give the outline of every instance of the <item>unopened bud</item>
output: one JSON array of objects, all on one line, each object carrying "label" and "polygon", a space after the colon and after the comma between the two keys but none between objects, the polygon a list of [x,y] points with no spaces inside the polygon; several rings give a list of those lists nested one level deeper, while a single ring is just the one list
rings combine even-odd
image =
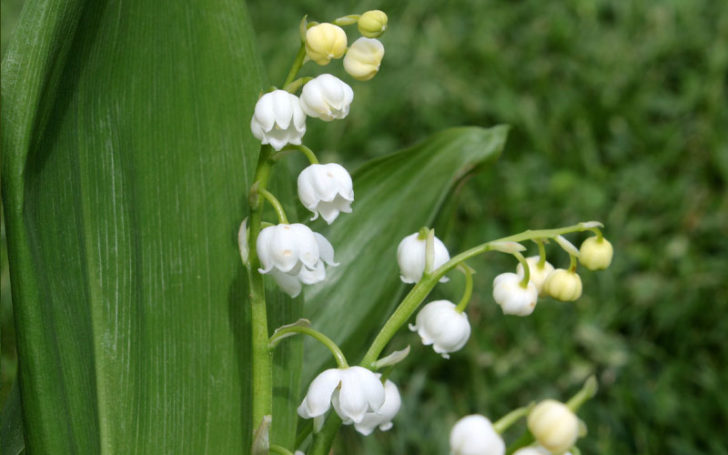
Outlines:
[{"label": "unopened bud", "polygon": [[358,29],[362,35],[368,38],[375,38],[383,34],[387,27],[388,17],[382,10],[370,10],[361,15],[358,21]]},{"label": "unopened bud", "polygon": [[590,270],[599,270],[606,269],[611,263],[613,256],[613,247],[609,241],[602,237],[593,236],[586,239],[582,244],[580,248],[580,255],[579,257],[580,263]]},{"label": "unopened bud", "polygon": [[322,23],[311,27],[306,32],[306,51],[309,58],[316,63],[320,65],[326,65],[330,62],[332,58],[341,58],[346,51],[347,43],[347,38],[346,34],[342,28],[336,25],[329,23]]},{"label": "unopened bud", "polygon": [[381,42],[376,39],[363,37],[356,40],[350,47],[344,59],[344,68],[346,72],[356,79],[363,81],[373,78],[377,73],[384,55],[384,47]]},{"label": "unopened bud", "polygon": [[543,286],[543,291],[548,295],[559,300],[566,301],[575,301],[582,295],[582,284],[580,276],[575,272],[570,271],[563,269],[556,269],[547,276]]},{"label": "unopened bud", "polygon": [[573,446],[576,441],[579,431],[579,421],[575,414],[564,404],[551,399],[543,401],[534,407],[529,414],[527,421],[528,428],[540,445],[541,445],[550,452],[556,454],[561,454]]}]

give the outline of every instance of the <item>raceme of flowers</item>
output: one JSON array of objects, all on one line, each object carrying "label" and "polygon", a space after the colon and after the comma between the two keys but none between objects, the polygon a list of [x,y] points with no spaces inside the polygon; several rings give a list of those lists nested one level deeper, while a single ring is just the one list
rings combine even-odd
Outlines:
[{"label": "raceme of flowers", "polygon": [[[329,73],[294,80],[300,66],[308,60],[322,67],[342,57],[344,70],[355,80],[371,80],[379,72],[385,48],[377,38],[387,29],[387,15],[375,9],[361,15],[344,16],[331,23],[302,22],[302,46],[293,69],[282,89],[274,89],[262,95],[256,103],[250,125],[252,134],[260,141],[269,164],[292,151],[303,152],[311,163],[297,175],[297,193],[301,204],[312,213],[311,221],[320,217],[329,225],[343,213],[351,213],[354,195],[352,178],[344,167],[336,163],[319,164],[316,154],[303,144],[308,116],[328,122],[347,118],[354,98],[354,90],[345,82]],[[534,312],[539,298],[550,297],[564,301],[576,301],[582,294],[582,281],[576,270],[578,262],[591,271],[608,268],[613,258],[613,247],[602,235],[597,222],[590,222],[565,232],[592,230],[597,234],[586,239],[578,250],[560,235],[544,230],[544,237],[528,237],[539,246],[539,254],[525,258],[521,253],[526,247],[514,241],[491,242],[482,252],[493,250],[512,255],[519,261],[515,271],[500,273],[493,281],[492,297],[505,315],[528,316]],[[391,366],[405,357],[410,348],[360,366],[349,366],[338,347],[326,343],[334,343],[318,332],[320,341],[327,345],[337,359],[338,367],[325,370],[313,379],[298,409],[301,418],[314,420],[314,434],[320,431],[326,416],[332,408],[344,425],[351,425],[362,435],[389,430],[402,404],[402,397],[395,383],[376,371],[383,366]],[[334,248],[324,236],[303,224],[289,222],[280,203],[258,180],[251,191],[251,206],[267,200],[276,211],[278,223],[261,223],[260,216],[247,218],[242,222],[238,235],[241,258],[248,268],[255,264],[258,273],[272,277],[281,289],[292,297],[299,296],[303,287],[325,281],[327,267],[336,267]],[[445,359],[465,346],[472,332],[466,309],[472,290],[472,271],[458,255],[452,261],[446,245],[428,227],[401,238],[396,253],[401,282],[414,285],[413,291],[427,282],[427,293],[438,282],[448,281],[444,274],[456,266],[466,274],[466,287],[459,304],[443,299],[431,301],[422,306],[409,328],[419,336],[423,345],[430,346]],[[579,435],[579,422],[573,408],[554,400],[545,400],[527,411],[527,425],[535,440],[534,445],[517,449],[516,455],[562,454],[573,447]],[[492,422],[484,415],[474,414],[459,419],[451,429],[450,455],[504,455],[506,448],[501,434],[511,422]],[[567,268],[556,268],[546,260],[544,244],[553,239],[568,253],[571,262]],[[362,35],[349,46],[347,35],[342,26],[355,24]],[[310,334],[316,330],[293,324],[280,328]],[[250,220],[256,220],[257,226],[248,225]],[[253,244],[257,255],[250,255]]]}]

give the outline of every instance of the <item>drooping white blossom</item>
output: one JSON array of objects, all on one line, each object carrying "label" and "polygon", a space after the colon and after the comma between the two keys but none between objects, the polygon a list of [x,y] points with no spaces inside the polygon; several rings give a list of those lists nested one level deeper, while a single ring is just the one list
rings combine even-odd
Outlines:
[{"label": "drooping white blossom", "polygon": [[[397,258],[400,271],[400,277],[403,282],[408,283],[414,283],[420,280],[424,271],[426,263],[426,239],[421,239],[419,233],[415,233],[406,237],[399,243],[397,251]],[[434,253],[433,270],[447,262],[450,258],[448,251],[444,244],[436,236],[434,239]],[[444,277],[439,281],[444,282],[448,279]]]},{"label": "drooping white blossom", "polygon": [[[367,435],[371,434],[377,426],[382,431],[387,431],[393,427],[392,421],[398,412],[401,406],[401,397],[397,387],[392,381],[386,380],[384,385],[385,399],[380,409],[375,412],[367,412],[359,423],[354,423],[355,428],[360,434]],[[345,421],[344,424],[351,423]]]},{"label": "drooping white blossom", "polygon": [[301,404],[298,408],[298,414],[303,418],[318,418],[324,415],[332,405],[342,421],[355,424],[362,423],[367,413],[375,413],[381,409],[385,401],[385,389],[377,375],[366,368],[355,366],[347,368],[328,369],[319,374],[311,383]]},{"label": "drooping white blossom", "polygon": [[574,271],[558,268],[549,274],[543,286],[543,291],[552,297],[562,301],[575,301],[582,295],[582,282],[580,276]]},{"label": "drooping white blossom", "polygon": [[468,415],[460,419],[453,427],[450,434],[450,455],[505,455],[505,445],[503,440],[493,427],[492,423],[488,419],[481,415]]},{"label": "drooping white blossom", "polygon": [[329,23],[319,23],[307,29],[305,36],[305,46],[307,55],[311,60],[320,65],[327,65],[332,59],[341,58],[347,50],[347,37],[345,31],[339,26]]},{"label": "drooping white blossom", "polygon": [[312,284],[322,281],[325,277],[325,270],[324,263],[334,266],[339,264],[334,262],[334,251],[327,239],[320,234],[312,231],[304,224],[280,224],[264,228],[260,233],[256,241],[256,250],[262,266],[259,270],[260,273],[271,275],[283,290],[293,297],[297,296],[301,290],[301,283]]},{"label": "drooping white blossom", "polygon": [[350,213],[354,195],[352,179],[346,169],[335,163],[328,164],[312,164],[307,167],[299,174],[297,184],[299,198],[304,206],[314,214],[312,219],[316,219],[320,215],[330,225],[341,212]]},{"label": "drooping white blossom", "polygon": [[468,340],[471,332],[471,328],[466,313],[457,311],[455,303],[445,300],[437,300],[426,304],[419,312],[416,317],[415,325],[409,324],[410,330],[417,332],[424,345],[432,345],[435,352],[441,354],[443,358],[449,358],[449,353],[460,350]]},{"label": "drooping white blossom", "polygon": [[606,238],[593,236],[586,239],[582,244],[580,248],[579,260],[581,264],[590,270],[602,270],[607,268],[611,263],[613,256],[613,248],[610,242]]},{"label": "drooping white blossom", "polygon": [[[531,256],[526,259],[530,272],[529,281],[534,283],[539,293],[539,296],[544,296],[543,285],[547,277],[555,268],[546,260],[542,266],[539,265],[540,260],[540,256]],[[524,275],[523,266],[520,262],[517,267],[516,272],[522,279]]]},{"label": "drooping white blossom", "polygon": [[522,277],[514,273],[504,273],[499,275],[494,279],[493,286],[493,297],[496,303],[500,305],[504,314],[509,314],[521,316],[526,316],[531,314],[534,310],[537,303],[538,294],[538,290],[533,282],[529,281],[526,287],[521,286]]},{"label": "drooping white blossom", "polygon": [[527,425],[537,442],[546,449],[552,453],[561,454],[573,446],[578,436],[579,430],[579,421],[575,414],[564,404],[552,399],[547,399],[536,405],[530,412],[527,419]]},{"label": "drooping white blossom", "polygon": [[301,107],[307,116],[318,118],[325,121],[331,121],[335,119],[342,119],[347,116],[354,96],[354,92],[350,86],[338,78],[330,74],[322,74],[306,83],[303,87],[300,98]]},{"label": "drooping white blossom", "polygon": [[380,41],[374,38],[361,37],[354,42],[349,48],[344,58],[344,68],[347,73],[358,80],[365,81],[374,77],[377,73],[380,67],[384,54],[384,46]]},{"label": "drooping white blossom", "polygon": [[287,144],[300,145],[302,138],[306,131],[305,115],[300,105],[298,97],[284,90],[275,90],[263,95],[256,104],[254,114],[251,120],[251,129],[254,136],[264,144],[269,144],[276,150],[280,150]]}]

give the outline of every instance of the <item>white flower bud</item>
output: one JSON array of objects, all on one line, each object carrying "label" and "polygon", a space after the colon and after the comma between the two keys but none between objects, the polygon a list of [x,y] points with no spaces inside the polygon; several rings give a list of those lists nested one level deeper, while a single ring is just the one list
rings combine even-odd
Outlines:
[{"label": "white flower bud", "polygon": [[[367,435],[371,434],[377,426],[382,431],[387,431],[393,427],[392,421],[398,412],[401,406],[401,397],[397,387],[392,381],[386,380],[384,385],[385,399],[381,407],[375,412],[367,412],[359,423],[354,424],[355,428],[360,434]],[[378,373],[376,377],[381,377]]]},{"label": "white flower bud", "polygon": [[[539,296],[544,296],[546,295],[543,289],[543,285],[547,277],[555,268],[546,260],[542,266],[539,266],[540,256],[533,256],[525,259],[529,267],[529,281],[535,285],[539,293]],[[520,262],[517,267],[516,272],[522,279],[524,275],[523,266]]]},{"label": "white flower bud", "polygon": [[368,38],[376,38],[383,34],[387,27],[388,19],[386,13],[380,10],[371,10],[362,14],[359,19],[357,25],[358,25],[358,29],[362,35]]},{"label": "white flower bud", "polygon": [[613,256],[613,248],[610,242],[604,238],[597,238],[595,235],[586,239],[582,244],[580,248],[580,253],[579,257],[580,263],[590,270],[599,270],[606,269],[611,263]]},{"label": "white flower bud", "polygon": [[576,272],[572,272],[564,269],[557,269],[548,275],[543,286],[543,291],[552,297],[564,301],[575,301],[582,295],[582,284],[580,276]]},{"label": "white flower bud", "polygon": [[460,419],[453,427],[450,434],[450,455],[505,455],[505,445],[503,440],[493,427],[492,423],[486,418],[480,415],[470,415]]},{"label": "white flower bud", "polygon": [[527,420],[527,425],[532,434],[537,441],[541,445],[551,453],[560,454],[572,447],[576,441],[579,431],[579,421],[575,414],[564,404],[554,400],[544,400],[533,408],[529,414]]},{"label": "white flower bud", "polygon": [[522,277],[514,273],[504,273],[499,275],[494,279],[493,286],[493,297],[496,303],[500,305],[504,314],[509,314],[521,316],[526,316],[531,314],[534,310],[537,303],[538,291],[534,283],[530,280],[525,288],[521,286]]},{"label": "white flower bud", "polygon": [[471,328],[466,313],[456,311],[456,305],[446,300],[438,300],[426,304],[419,312],[416,317],[415,325],[409,324],[410,330],[416,331],[421,338],[424,345],[432,345],[435,352],[441,354],[443,358],[450,358],[448,353],[460,350],[468,340],[471,332]]},{"label": "white flower bud", "polygon": [[322,23],[313,26],[306,31],[305,40],[306,51],[309,58],[316,63],[320,65],[327,65],[333,59],[342,57],[346,51],[347,43],[347,37],[345,31],[339,26],[329,23]]},{"label": "white flower bud", "polygon": [[[414,283],[420,280],[424,272],[426,261],[426,239],[419,239],[419,233],[415,233],[406,237],[399,243],[397,251],[397,259],[401,274],[400,277],[404,283]],[[446,247],[436,236],[434,239],[434,260],[432,266],[434,270],[448,261],[450,257]],[[446,282],[447,278],[443,277],[439,282]]]},{"label": "white flower bud", "polygon": [[330,74],[321,74],[304,85],[300,99],[300,103],[303,110],[308,116],[315,117],[327,121],[331,121],[335,119],[343,119],[348,115],[350,107],[354,94],[350,86],[336,77]]},{"label": "white flower bud", "polygon": [[299,198],[304,206],[314,214],[312,220],[317,218],[319,214],[329,225],[337,218],[340,212],[350,213],[354,196],[352,179],[346,169],[335,163],[323,164],[313,164],[308,166],[298,176],[297,185]]},{"label": "white flower bud", "polygon": [[383,406],[385,399],[385,389],[377,375],[366,368],[356,366],[342,369],[328,369],[318,375],[311,383],[304,399],[298,409],[298,414],[303,418],[316,418],[324,415],[329,409],[332,404],[336,412],[345,423],[361,423],[367,413],[378,412]]},{"label": "white flower bud", "polygon": [[[516,451],[513,455],[552,455],[550,451],[541,446],[536,445],[522,448]],[[572,455],[571,452],[567,452],[562,455]]]},{"label": "white flower bud", "polygon": [[381,42],[376,39],[363,37],[356,40],[350,47],[344,59],[344,67],[345,71],[357,80],[365,81],[374,77],[378,71],[384,55],[384,47]]},{"label": "white flower bud", "polygon": [[277,90],[264,94],[256,103],[254,115],[251,120],[251,129],[254,136],[264,144],[269,144],[276,150],[281,150],[285,145],[290,144],[300,145],[306,130],[305,115],[300,105],[298,97],[284,90]]},{"label": "white flower bud", "polygon": [[262,267],[259,272],[265,274],[270,273],[282,289],[292,297],[296,297],[301,292],[301,283],[312,284],[322,281],[325,277],[324,262],[335,267],[333,248],[326,238],[302,224],[280,224],[264,228],[260,233],[256,241],[256,248]]}]

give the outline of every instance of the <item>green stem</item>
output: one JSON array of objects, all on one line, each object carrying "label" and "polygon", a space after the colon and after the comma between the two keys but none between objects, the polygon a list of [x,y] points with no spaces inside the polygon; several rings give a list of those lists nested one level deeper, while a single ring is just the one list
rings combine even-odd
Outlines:
[{"label": "green stem", "polygon": [[598,386],[595,376],[590,376],[585,382],[583,386],[566,404],[573,412],[577,411],[583,403],[595,396]]},{"label": "green stem", "polygon": [[514,252],[513,254],[519,262],[523,268],[524,274],[523,278],[519,284],[523,289],[527,288],[530,277],[530,268],[528,263],[524,257],[520,252]]},{"label": "green stem", "polygon": [[531,431],[526,431],[515,441],[510,445],[506,452],[506,455],[511,455],[519,449],[531,444],[536,440],[530,432]]},{"label": "green stem", "polygon": [[456,307],[456,311],[461,314],[466,308],[470,300],[472,295],[473,285],[473,269],[466,264],[462,263],[458,268],[465,274],[465,289],[462,297],[460,301]]},{"label": "green stem", "polygon": [[257,188],[258,193],[266,199],[273,207],[281,224],[289,224],[284,210],[281,204],[273,194],[268,191],[264,188]]},{"label": "green stem", "polygon": [[271,168],[269,158],[272,148],[268,145],[262,145],[255,175],[255,183],[250,195],[249,236],[248,238],[249,254],[248,276],[251,307],[252,374],[252,409],[253,425],[257,426],[262,420],[265,415],[272,415],[272,354],[267,346],[269,337],[267,319],[265,292],[263,277],[258,271],[260,264],[255,243],[261,229],[262,207],[260,190],[267,186]]},{"label": "green stem", "polygon": [[570,254],[570,265],[568,270],[571,272],[575,272],[576,268],[577,268],[578,258],[574,255]]},{"label": "green stem", "polygon": [[311,149],[306,146],[302,144],[300,145],[292,146],[304,154],[311,164],[319,164],[319,162],[315,154]]},{"label": "green stem", "polygon": [[271,444],[269,448],[270,453],[275,453],[281,455],[293,455],[293,453],[289,450],[281,446],[275,444]]},{"label": "green stem", "polygon": [[528,415],[535,403],[532,403],[527,406],[515,409],[504,416],[494,423],[493,426],[495,430],[498,434],[502,434],[513,424],[520,419]]},{"label": "green stem", "polygon": [[544,243],[542,239],[535,239],[534,241],[537,245],[539,253],[539,259],[538,263],[539,269],[541,269],[545,266],[546,260],[546,255]]},{"label": "green stem", "polygon": [[311,77],[302,77],[295,80],[284,87],[284,90],[288,91],[290,93],[294,94],[304,85],[308,82],[314,78]]},{"label": "green stem", "polygon": [[348,368],[349,366],[343,353],[333,340],[332,340],[322,333],[310,327],[300,326],[291,326],[277,330],[270,339],[269,344],[270,349],[274,349],[281,340],[295,333],[301,333],[312,337],[322,343],[330,350],[336,361],[339,368]]},{"label": "green stem", "polygon": [[309,451],[308,455],[327,455],[340,426],[343,422],[336,413],[331,413],[327,419],[320,432],[317,433],[314,437],[313,443]]},{"label": "green stem", "polygon": [[298,52],[287,76],[281,87],[286,87],[294,81],[298,73],[304,62],[306,55],[305,42],[302,41]]}]

